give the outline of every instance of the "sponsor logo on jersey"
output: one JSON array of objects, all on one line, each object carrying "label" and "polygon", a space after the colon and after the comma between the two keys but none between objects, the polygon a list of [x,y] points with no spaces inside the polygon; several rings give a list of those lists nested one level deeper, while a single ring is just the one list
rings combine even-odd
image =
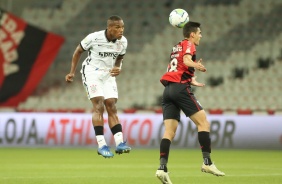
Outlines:
[{"label": "sponsor logo on jersey", "polygon": [[175,58],[179,57],[179,54],[177,52],[176,54],[172,54],[171,56],[171,60],[173,58]]},{"label": "sponsor logo on jersey", "polygon": [[112,53],[113,52],[99,52],[99,56],[104,57],[102,58],[107,57],[112,57],[114,59],[120,54],[116,52]]},{"label": "sponsor logo on jersey", "polygon": [[174,47],[173,46],[172,52],[175,52],[182,51],[182,47],[178,45]]}]

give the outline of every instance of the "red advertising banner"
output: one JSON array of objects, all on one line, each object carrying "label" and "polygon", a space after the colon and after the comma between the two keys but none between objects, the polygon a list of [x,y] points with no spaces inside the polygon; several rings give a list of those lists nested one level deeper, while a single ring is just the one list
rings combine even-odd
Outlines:
[{"label": "red advertising banner", "polygon": [[63,37],[40,29],[31,25],[10,13],[0,9],[0,106],[11,107],[16,107],[20,102],[25,100],[34,90],[43,77],[54,60],[58,52],[64,41]]}]

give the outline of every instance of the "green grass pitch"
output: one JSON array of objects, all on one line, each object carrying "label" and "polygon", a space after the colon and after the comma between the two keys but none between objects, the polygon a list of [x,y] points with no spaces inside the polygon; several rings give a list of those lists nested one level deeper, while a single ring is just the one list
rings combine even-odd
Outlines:
[{"label": "green grass pitch", "polygon": [[[50,149],[46,148],[0,148],[0,183],[3,184],[118,184],[122,183],[127,184],[148,184],[161,183],[155,176],[155,172],[159,164],[159,153],[158,149],[133,149],[130,154],[116,155],[111,159],[105,159],[97,154],[95,149],[84,148],[70,149],[54,148]],[[202,162],[200,150],[188,149],[171,149],[168,167],[171,179],[174,184],[197,184],[201,183],[216,184],[282,184],[282,151],[254,150],[213,150],[212,154],[212,158],[218,168],[226,173],[226,177],[217,177],[210,174],[203,173],[199,170]]]}]

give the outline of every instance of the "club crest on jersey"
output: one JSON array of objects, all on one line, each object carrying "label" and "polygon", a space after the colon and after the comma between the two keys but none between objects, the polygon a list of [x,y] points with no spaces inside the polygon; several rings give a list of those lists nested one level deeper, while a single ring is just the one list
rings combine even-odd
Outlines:
[{"label": "club crest on jersey", "polygon": [[104,57],[102,58],[108,57],[112,57],[114,59],[120,54],[116,52],[112,53],[113,52],[99,52],[99,56]]},{"label": "club crest on jersey", "polygon": [[92,93],[96,93],[97,89],[97,86],[93,84],[93,85],[90,86],[90,88]]},{"label": "club crest on jersey", "polygon": [[122,43],[120,42],[118,42],[117,45],[116,49],[117,51],[121,51],[122,47]]},{"label": "club crest on jersey", "polygon": [[190,47],[189,49],[188,47],[186,50],[186,53],[190,53],[191,51]]},{"label": "club crest on jersey", "polygon": [[113,89],[116,93],[118,90],[116,86],[114,86]]}]

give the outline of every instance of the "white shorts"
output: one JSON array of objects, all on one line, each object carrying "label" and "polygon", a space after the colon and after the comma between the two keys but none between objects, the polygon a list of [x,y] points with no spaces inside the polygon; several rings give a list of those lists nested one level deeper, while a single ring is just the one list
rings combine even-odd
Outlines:
[{"label": "white shorts", "polygon": [[102,96],[106,99],[111,98],[118,98],[118,94],[117,85],[115,77],[110,76],[110,74],[109,70],[105,70],[99,69],[89,65],[83,65],[81,70],[82,76],[82,81],[88,96],[88,100],[95,97]]}]

